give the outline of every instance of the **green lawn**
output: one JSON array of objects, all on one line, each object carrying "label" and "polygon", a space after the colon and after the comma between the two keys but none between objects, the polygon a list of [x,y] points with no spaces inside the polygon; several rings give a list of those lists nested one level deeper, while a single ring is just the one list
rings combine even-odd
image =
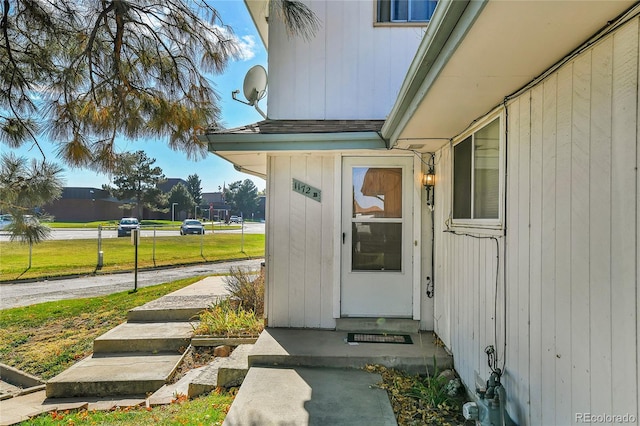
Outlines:
[{"label": "green lawn", "polygon": [[[27,269],[29,262],[29,246],[16,242],[0,242],[0,281],[14,280],[21,278],[41,278],[74,274],[87,274],[95,272],[97,261],[97,239],[90,240],[50,240],[33,246],[32,267]],[[142,237],[138,250],[138,268],[168,265],[186,264],[264,256],[264,234],[244,234],[244,250],[241,251],[241,234],[213,234],[209,233],[202,237],[197,235],[162,237],[155,237],[155,255],[154,255],[154,237]],[[102,244],[104,266],[99,272],[104,273],[134,269],[134,249],[129,238],[104,238]]]},{"label": "green lawn", "polygon": [[[117,227],[119,220],[100,220],[102,221],[82,222],[46,222],[46,225],[55,229],[66,229],[70,228],[79,229],[97,229],[99,225],[106,229],[114,229]],[[141,220],[141,226],[146,229],[154,227],[164,230],[178,230],[182,222],[181,221],[159,220]],[[214,229],[226,229],[224,230],[240,229],[240,225],[235,224],[231,225],[216,223]],[[211,225],[209,224],[205,226],[207,230],[211,229]]]},{"label": "green lawn", "polygon": [[93,340],[110,329],[125,321],[128,310],[146,303],[198,281],[204,277],[194,277],[143,288],[134,293],[122,292],[98,297],[57,301],[1,310],[0,315],[0,360],[4,363],[45,379],[51,378],[91,353]]},{"label": "green lawn", "polygon": [[221,425],[233,400],[233,396],[229,393],[223,392],[212,392],[211,394],[191,400],[178,399],[178,402],[165,406],[160,406],[149,408],[142,407],[117,409],[110,411],[89,411],[85,410],[66,412],[54,412],[45,414],[19,424],[33,426],[62,425],[66,426],[73,425],[111,425],[128,426],[151,425],[161,426],[176,425]]}]

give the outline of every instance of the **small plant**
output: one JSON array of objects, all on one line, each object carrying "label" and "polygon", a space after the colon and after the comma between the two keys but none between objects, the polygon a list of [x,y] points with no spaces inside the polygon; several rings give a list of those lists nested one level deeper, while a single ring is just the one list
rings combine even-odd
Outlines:
[{"label": "small plant", "polygon": [[200,313],[200,323],[195,329],[195,334],[200,335],[212,335],[229,337],[236,336],[258,336],[264,328],[264,322],[254,311],[246,310],[241,306],[237,306],[229,298],[225,298],[219,300],[208,309]]},{"label": "small plant", "polygon": [[247,310],[254,312],[257,316],[262,316],[264,312],[264,286],[265,280],[263,269],[258,276],[248,270],[240,268],[231,268],[229,276],[225,280],[225,287],[229,293],[231,299],[240,306]]},{"label": "small plant", "polygon": [[407,396],[415,398],[421,401],[431,407],[447,407],[451,408],[456,406],[456,399],[458,387],[450,383],[454,381],[451,377],[439,373],[437,365],[436,358],[433,358],[434,368],[434,372],[432,375],[418,376],[410,390],[407,392]]}]

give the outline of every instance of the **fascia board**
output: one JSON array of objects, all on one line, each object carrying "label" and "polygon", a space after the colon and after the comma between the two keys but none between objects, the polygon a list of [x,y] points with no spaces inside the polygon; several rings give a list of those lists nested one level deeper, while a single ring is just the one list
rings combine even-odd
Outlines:
[{"label": "fascia board", "polygon": [[268,50],[268,28],[267,17],[265,13],[268,9],[268,0],[244,0],[245,6],[261,39],[266,50]]},{"label": "fascia board", "polygon": [[481,12],[488,0],[474,1],[442,0],[439,4],[407,73],[401,88],[400,93],[381,131],[382,136],[388,141],[388,148],[395,146],[399,136],[436,79],[451,57]]},{"label": "fascia board", "polygon": [[208,143],[209,152],[224,151],[251,151],[256,152],[279,151],[317,151],[363,149],[377,149],[386,148],[386,144],[377,132],[346,132],[342,133],[320,133],[288,134],[212,134],[199,136],[200,140]]}]

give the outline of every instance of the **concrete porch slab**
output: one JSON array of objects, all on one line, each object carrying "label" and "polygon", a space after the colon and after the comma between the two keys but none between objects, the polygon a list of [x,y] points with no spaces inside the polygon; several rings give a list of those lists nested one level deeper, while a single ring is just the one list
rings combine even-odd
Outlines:
[{"label": "concrete porch slab", "polygon": [[267,328],[261,334],[249,356],[249,366],[288,366],[348,368],[362,368],[368,364],[377,364],[402,370],[412,374],[432,373],[436,367],[440,370],[453,367],[453,358],[444,349],[436,344],[436,339],[432,332],[416,333],[408,333],[413,340],[413,344],[366,343],[352,344],[346,343],[347,331]]},{"label": "concrete porch slab", "polygon": [[376,386],[383,381],[380,375],[354,370],[310,368],[271,368],[251,367],[239,391],[223,424],[224,426],[257,425],[265,426],[274,425],[341,425],[360,426],[379,425],[397,425],[386,391]]}]

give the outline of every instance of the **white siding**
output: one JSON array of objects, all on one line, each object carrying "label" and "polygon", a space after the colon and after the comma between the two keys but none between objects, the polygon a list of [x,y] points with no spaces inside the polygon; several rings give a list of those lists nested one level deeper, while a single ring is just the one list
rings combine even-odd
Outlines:
[{"label": "white siding", "polygon": [[[435,330],[453,353],[456,367],[469,389],[475,388],[476,373],[485,381],[489,375],[483,348],[494,343],[502,355],[503,277],[506,281],[507,359],[503,383],[507,391],[509,412],[520,425],[576,424],[576,413],[635,415],[637,425],[639,406],[639,294],[637,285],[640,274],[639,252],[640,214],[637,137],[640,111],[638,107],[639,20],[634,20],[568,63],[532,89],[507,104],[506,237],[500,237],[500,265],[507,269],[499,272],[498,304],[495,308],[495,240],[458,236],[442,232],[450,211],[451,154],[449,145],[437,152],[436,273]],[[494,308],[497,313],[498,342],[493,342]],[[481,229],[464,230],[481,236]]]},{"label": "white siding", "polygon": [[[333,273],[334,211],[333,196],[335,182],[334,155],[271,155],[268,160],[269,185],[268,190],[269,203],[267,217],[270,237],[267,242],[267,312],[269,327],[279,327],[335,328],[332,312],[333,296]],[[322,190],[322,201],[318,202],[292,191],[292,177]]]},{"label": "white siding", "polygon": [[375,1],[336,1],[314,0],[305,2],[314,10],[321,22],[321,27],[316,36],[309,41],[289,35],[278,20],[271,19],[269,29],[269,64],[268,115],[270,119],[384,119],[390,111],[404,77],[423,35],[424,27],[373,27]]}]

